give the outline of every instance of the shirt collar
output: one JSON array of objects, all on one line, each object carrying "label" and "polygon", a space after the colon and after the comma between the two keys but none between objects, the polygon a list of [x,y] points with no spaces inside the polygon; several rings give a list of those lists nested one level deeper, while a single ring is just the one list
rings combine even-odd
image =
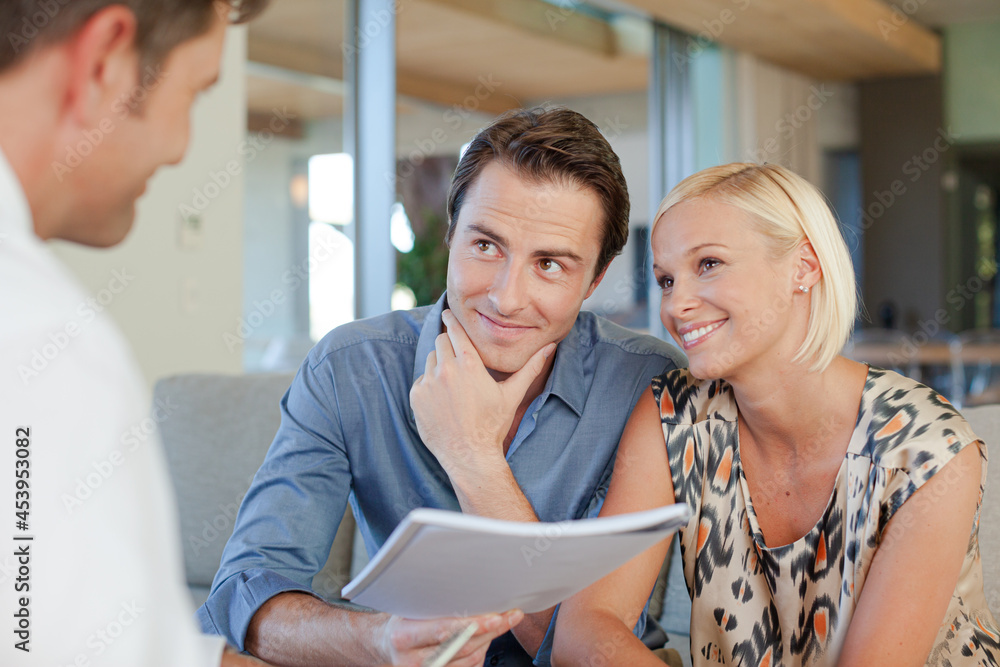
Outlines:
[{"label": "shirt collar", "polygon": [[[558,344],[552,371],[541,396],[552,394],[562,399],[580,417],[586,401],[586,394],[584,380],[583,358],[580,341],[579,317],[567,336]],[[435,349],[435,340],[442,330],[441,314],[447,306],[447,295],[443,294],[427,313],[417,343],[413,372],[414,380],[424,374],[427,356]]]},{"label": "shirt collar", "polygon": [[441,315],[447,305],[446,294],[442,295],[426,314],[418,339],[414,361],[413,376],[414,381],[424,374],[427,356],[435,349],[435,340],[442,331]]},{"label": "shirt collar", "polygon": [[580,320],[578,315],[577,319],[567,336],[558,344],[553,366],[547,387],[551,387],[551,393],[561,398],[580,418],[586,401],[586,395],[583,365],[584,361],[581,346]]},{"label": "shirt collar", "polygon": [[7,235],[33,236],[33,226],[30,208],[25,194],[19,180],[1,148],[0,151],[0,242],[4,241]]}]

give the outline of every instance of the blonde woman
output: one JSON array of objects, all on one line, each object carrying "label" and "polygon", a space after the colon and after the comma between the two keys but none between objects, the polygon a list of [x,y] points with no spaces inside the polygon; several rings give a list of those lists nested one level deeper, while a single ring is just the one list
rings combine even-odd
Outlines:
[{"label": "blonde woman", "polygon": [[[978,541],[978,518],[986,470],[986,447],[947,401],[928,388],[895,373],[871,368],[839,356],[856,316],[855,286],[848,251],[822,195],[801,177],[775,165],[733,164],[705,170],[681,182],[665,199],[656,215],[652,239],[655,277],[662,289],[661,319],[689,357],[689,368],[660,375],[637,405],[623,435],[604,514],[609,515],[677,502],[689,503],[693,517],[680,534],[685,579],[692,599],[691,652],[694,665],[790,666],[803,665],[996,665],[1000,657],[1000,633],[985,601]],[[664,543],[563,604],[556,631],[554,664],[662,665],[632,634],[667,550]]]}]

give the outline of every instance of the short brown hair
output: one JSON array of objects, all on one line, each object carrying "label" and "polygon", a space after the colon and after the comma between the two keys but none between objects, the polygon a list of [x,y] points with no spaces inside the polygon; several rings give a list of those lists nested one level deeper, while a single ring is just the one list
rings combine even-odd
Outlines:
[{"label": "short brown hair", "polygon": [[452,181],[447,208],[449,223],[447,238],[449,245],[453,237],[460,209],[468,190],[485,167],[493,161],[498,161],[522,178],[537,183],[568,182],[592,190],[599,197],[604,213],[602,245],[595,272],[595,279],[621,251],[627,241],[630,206],[626,184],[619,159],[596,125],[577,112],[562,107],[512,110],[503,115],[477,134],[460,160]]},{"label": "short brown hair", "polygon": [[143,67],[159,63],[178,45],[207,31],[218,8],[230,10],[229,20],[233,23],[242,23],[251,20],[265,8],[269,0],[3,0],[0,7],[0,73],[17,64],[36,46],[55,44],[73,34],[98,12],[110,6],[121,5],[130,8],[137,18],[136,48],[140,54]]}]

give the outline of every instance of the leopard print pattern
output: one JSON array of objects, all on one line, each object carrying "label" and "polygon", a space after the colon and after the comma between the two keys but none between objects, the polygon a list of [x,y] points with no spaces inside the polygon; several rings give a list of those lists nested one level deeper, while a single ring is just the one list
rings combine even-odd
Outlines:
[{"label": "leopard print pattern", "polygon": [[[986,476],[986,449],[959,413],[938,393],[895,373],[872,368],[868,372],[855,429],[825,512],[809,533],[787,546],[767,547],[759,527],[739,458],[737,408],[730,386],[723,381],[699,381],[682,369],[656,377],[651,384],[659,407],[676,499],[692,507],[692,518],[680,533],[685,579],[692,601],[691,652],[694,665],[732,665],[742,667],[790,667],[835,664],[875,552],[884,541],[896,537],[886,528],[897,510],[932,476],[950,472],[943,467],[966,445],[978,443],[983,463],[980,503]],[[1000,632],[983,595],[977,512],[960,579],[927,664],[942,667],[997,666],[1000,659]]]}]

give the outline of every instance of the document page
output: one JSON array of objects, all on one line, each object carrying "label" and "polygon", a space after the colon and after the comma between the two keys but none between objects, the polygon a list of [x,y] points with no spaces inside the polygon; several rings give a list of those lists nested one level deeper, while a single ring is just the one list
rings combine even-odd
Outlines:
[{"label": "document page", "polygon": [[343,596],[355,603],[400,616],[417,619],[447,616],[465,616],[519,608],[530,614],[554,606],[672,534],[689,520],[689,508],[682,503],[641,512],[601,518],[551,523],[530,523],[495,520],[448,511],[423,508],[411,511],[364,570],[343,590]]}]

